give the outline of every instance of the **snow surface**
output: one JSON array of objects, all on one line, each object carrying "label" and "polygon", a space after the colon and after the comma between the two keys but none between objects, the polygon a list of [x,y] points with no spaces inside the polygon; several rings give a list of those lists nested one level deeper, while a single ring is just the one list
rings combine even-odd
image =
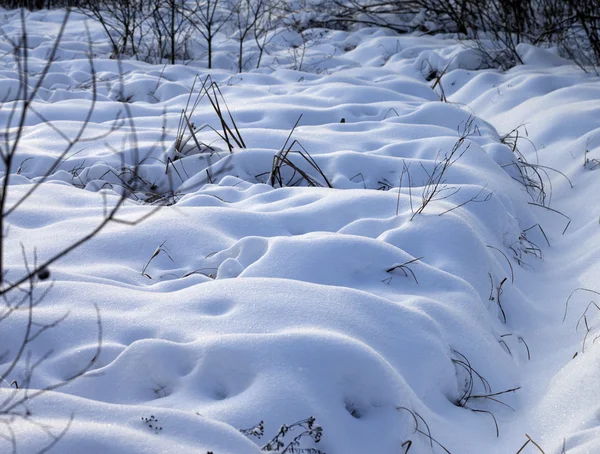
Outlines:
[{"label": "snow surface", "polygon": [[[90,360],[97,348],[96,303],[102,319],[102,350],[91,372],[63,388],[29,401],[31,416],[12,423],[20,453],[37,452],[74,417],[55,453],[256,453],[283,425],[313,416],[324,432],[318,445],[304,436],[301,446],[329,453],[385,453],[416,452],[456,453],[514,453],[527,441],[526,433],[548,453],[600,453],[597,327],[600,316],[592,305],[585,318],[589,331],[578,321],[595,294],[579,290],[571,298],[564,322],[565,302],[575,288],[598,290],[600,270],[596,160],[600,158],[600,81],[548,50],[520,47],[525,64],[504,72],[483,68],[475,52],[443,37],[396,36],[385,30],[365,29],[354,32],[329,31],[310,51],[303,71],[279,55],[270,55],[263,69],[235,74],[235,59],[225,49],[214,58],[220,68],[209,72],[218,83],[247,146],[230,154],[214,132],[203,128],[197,136],[222,152],[193,151],[173,163],[170,175],[176,201],[135,227],[115,223],[51,268],[53,287],[35,312],[38,323],[49,323],[68,312],[70,316],[31,345],[33,361],[53,350],[36,371],[30,388],[38,390],[68,378]],[[79,143],[30,200],[10,215],[6,254],[11,278],[23,272],[22,244],[42,262],[94,228],[102,219],[105,205],[117,199],[119,171],[143,155],[140,175],[160,191],[170,187],[164,168],[174,149],[178,120],[196,76],[206,77],[205,60],[171,66],[108,59],[110,47],[98,25],[88,23],[94,42],[94,66],[99,80],[96,105],[84,138],[110,131],[125,99],[135,122],[136,144],[128,121],[111,135]],[[76,134],[92,101],[84,17],[73,14],[59,52],[33,106],[69,134]],[[29,115],[10,186],[10,200],[17,200],[51,167],[65,143],[39,116]],[[302,118],[292,137],[309,152],[334,188],[329,188],[314,170],[297,160],[323,187],[270,187],[268,179],[274,156],[281,148],[300,114]],[[44,11],[28,15],[31,72],[42,68],[63,13]],[[461,158],[444,175],[444,200],[435,201],[415,216],[428,175],[451,150],[472,120],[471,133],[460,147]],[[537,167],[545,184],[546,204],[570,217],[566,218],[541,206],[540,194],[527,190],[519,181],[519,155],[500,139],[517,128],[520,134],[519,151],[529,162],[559,170]],[[0,92],[6,96],[0,119],[5,126],[18,85],[13,59],[5,54],[0,69]],[[8,351],[21,335],[27,315],[19,312],[1,323],[0,342]],[[122,208],[121,217],[133,220],[155,209],[154,204],[131,200]],[[208,102],[200,103],[192,120],[221,128]],[[6,12],[4,30],[11,37],[21,33],[17,14]],[[266,435],[260,440],[239,433],[263,420]],[[440,82],[448,102],[440,102],[440,88],[426,76],[446,70]],[[472,398],[460,405],[469,384],[466,362],[472,366]],[[3,453],[10,447],[6,425],[1,426]],[[51,284],[46,281],[36,284],[41,295]],[[1,384],[0,395],[11,392],[9,382]],[[523,452],[537,452],[531,442]]]}]

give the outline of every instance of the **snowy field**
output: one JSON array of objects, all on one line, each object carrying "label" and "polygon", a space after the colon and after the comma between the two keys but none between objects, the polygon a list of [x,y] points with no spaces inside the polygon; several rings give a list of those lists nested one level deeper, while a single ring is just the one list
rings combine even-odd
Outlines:
[{"label": "snowy field", "polygon": [[[48,326],[68,313],[68,317],[26,346],[30,352],[0,383],[0,452],[35,453],[59,437],[52,453],[257,453],[263,451],[340,454],[367,453],[516,453],[531,438],[521,453],[600,453],[600,351],[594,342],[600,333],[600,313],[593,293],[578,288],[600,291],[600,204],[600,80],[550,51],[523,45],[519,48],[524,63],[505,72],[484,68],[476,53],[447,37],[398,36],[386,30],[320,31],[299,61],[298,48],[281,46],[257,69],[238,74],[232,51],[222,45],[212,58],[216,69],[207,72],[205,56],[185,65],[153,65],[139,61],[110,59],[110,46],[101,27],[73,13],[55,58],[25,121],[8,188],[8,207],[49,173],[37,191],[7,217],[4,255],[8,282],[24,274],[24,258],[41,263],[94,229],[126,191],[119,218],[131,221],[150,216],[134,226],[112,222],[93,239],[49,267],[50,279],[35,280],[35,326]],[[36,85],[62,20],[62,11],[40,11],[27,16],[30,87]],[[1,128],[10,123],[20,80],[9,41],[0,41]],[[29,312],[21,309],[0,322],[1,360],[5,371],[23,337]],[[208,73],[218,85],[235,122],[223,114],[235,137],[232,152],[221,137],[224,129],[206,95],[191,107]],[[16,39],[22,31],[17,12],[2,15],[3,33]],[[91,362],[90,370],[67,385],[24,401],[23,397],[67,380]],[[56,130],[75,138],[90,111],[89,123],[79,142],[70,147]],[[86,22],[93,42],[93,71],[88,58]],[[138,163],[134,191],[124,184]],[[194,127],[179,126],[183,109]],[[283,436],[279,427],[301,421]],[[98,77],[94,99],[92,71]]]}]

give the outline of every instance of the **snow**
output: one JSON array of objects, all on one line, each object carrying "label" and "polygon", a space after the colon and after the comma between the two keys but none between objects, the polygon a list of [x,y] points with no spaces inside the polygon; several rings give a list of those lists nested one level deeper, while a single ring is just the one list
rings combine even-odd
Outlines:
[{"label": "snow", "polygon": [[[595,293],[574,292],[564,319],[566,298],[578,287],[599,291],[598,181],[593,159],[600,159],[600,81],[550,50],[522,45],[523,64],[507,71],[483,68],[475,52],[446,37],[397,36],[385,30],[331,31],[310,49],[301,69],[280,49],[261,68],[237,74],[235,57],[223,49],[213,58],[217,69],[207,72],[204,57],[187,65],[166,66],[109,58],[110,47],[100,27],[75,14],[33,105],[40,116],[29,114],[10,181],[9,207],[51,168],[48,180],[8,217],[5,257],[10,281],[24,273],[23,253],[41,263],[94,229],[117,198],[124,173],[143,158],[138,172],[146,187],[124,203],[119,218],[134,220],[153,213],[136,226],[111,223],[94,238],[50,267],[51,280],[36,281],[36,295],[45,295],[35,310],[36,323],[50,323],[68,313],[68,317],[29,346],[34,363],[50,351],[34,372],[29,394],[69,378],[95,357],[98,341],[97,305],[101,318],[102,350],[88,373],[65,386],[32,398],[26,405],[31,415],[11,422],[20,452],[36,452],[68,425],[54,452],[142,453],[175,452],[260,453],[281,426],[313,416],[323,432],[319,443],[305,436],[300,445],[329,453],[383,453],[412,452],[482,453],[517,452],[530,435],[546,452],[598,453],[597,309],[592,305],[580,320]],[[219,85],[247,147],[230,152],[209,127],[197,131],[198,139],[219,151],[198,150],[190,141],[183,156],[174,147],[180,113],[198,76],[202,80],[209,74]],[[296,155],[290,158],[324,187],[271,187],[269,180],[273,160],[302,114],[291,136],[309,153],[333,187]],[[40,72],[63,15],[58,11],[44,11],[28,16],[31,72]],[[76,137],[92,104],[86,22],[94,43],[97,98],[87,129],[57,168],[52,167],[66,143],[42,118],[50,120],[69,137]],[[519,130],[518,152],[536,167],[544,184],[546,205],[566,216],[539,206],[544,197],[519,183],[519,156],[502,137]],[[19,85],[11,55],[2,56],[0,92],[6,95],[0,121],[8,125]],[[442,193],[415,216],[435,169],[456,145],[459,157],[440,180]],[[0,341],[10,353],[23,334],[28,314],[20,310],[1,322]],[[190,117],[194,124],[223,129],[205,98]],[[156,210],[149,187],[173,191],[172,204]],[[10,381],[23,382],[25,359],[0,387],[0,396],[12,394]],[[8,11],[4,29],[9,37],[20,34],[19,17]],[[9,416],[0,413],[3,449],[10,449]],[[260,440],[240,433],[264,420],[264,437]],[[448,102],[440,102],[440,87],[425,79],[433,71],[444,72],[440,82]]]}]

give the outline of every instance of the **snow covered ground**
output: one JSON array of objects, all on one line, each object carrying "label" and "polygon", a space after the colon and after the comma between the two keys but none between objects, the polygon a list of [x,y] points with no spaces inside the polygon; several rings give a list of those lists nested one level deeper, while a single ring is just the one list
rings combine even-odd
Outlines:
[{"label": "snow covered ground", "polygon": [[[523,64],[505,72],[482,68],[476,53],[445,37],[397,36],[385,30],[327,31],[309,48],[301,67],[290,49],[271,54],[262,68],[236,75],[234,58],[226,49],[218,52],[210,76],[218,83],[246,147],[230,150],[205,123],[222,133],[222,126],[205,96],[190,116],[202,145],[175,150],[180,113],[208,73],[204,60],[171,66],[108,59],[110,47],[99,26],[73,14],[53,63],[27,120],[9,186],[9,207],[46,173],[66,144],[44,119],[74,137],[93,101],[85,22],[94,42],[97,99],[85,135],[33,196],[9,215],[5,254],[9,281],[24,273],[22,244],[31,261],[35,246],[40,263],[98,226],[139,159],[139,190],[131,194],[118,216],[134,221],[153,211],[161,193],[169,202],[136,227],[112,223],[95,238],[50,267],[51,279],[36,282],[35,293],[44,297],[35,311],[36,323],[48,324],[67,313],[69,317],[30,344],[32,364],[43,357],[29,386],[30,393],[68,379],[95,357],[98,344],[97,304],[101,316],[102,348],[90,372],[64,387],[37,397],[16,409],[22,417],[0,412],[0,451],[37,452],[70,425],[52,451],[64,453],[252,453],[267,450],[282,425],[307,420],[281,438],[280,453],[299,435],[299,447],[314,453],[516,453],[530,437],[547,453],[600,453],[599,355],[600,313],[593,292],[578,289],[600,290],[600,238],[598,201],[600,157],[600,80],[549,51],[522,45]],[[44,65],[63,14],[41,11],[28,16],[31,86]],[[3,41],[0,71],[1,125],[7,125],[19,83],[8,40]],[[19,311],[1,322],[0,337],[6,367],[27,323],[27,311]],[[315,163],[294,152],[287,156],[315,185],[285,165],[271,184],[273,159],[287,141]],[[0,396],[11,396],[27,370],[25,358],[0,387]],[[5,13],[4,33],[17,38],[22,30],[16,13]],[[84,140],[111,131],[119,114],[132,116],[108,136]],[[530,441],[521,452],[540,452]],[[240,432],[255,427],[261,438]]]}]

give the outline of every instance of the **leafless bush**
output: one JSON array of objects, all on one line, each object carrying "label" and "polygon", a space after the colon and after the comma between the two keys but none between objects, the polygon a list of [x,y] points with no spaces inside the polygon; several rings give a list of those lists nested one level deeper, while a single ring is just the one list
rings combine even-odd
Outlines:
[{"label": "leafless bush", "polygon": [[[234,36],[238,49],[238,63],[237,68],[240,73],[251,66],[259,67],[269,39],[269,34],[275,30],[280,22],[278,1],[273,0],[229,0],[229,5],[231,13],[231,21],[233,25]],[[258,50],[254,57],[246,54],[244,49],[246,42],[250,39],[254,42]],[[254,58],[256,59],[256,64],[252,64]]]},{"label": "leafless bush", "polygon": [[[189,7],[187,0],[153,0],[150,28],[154,37],[151,43],[156,43],[155,47],[157,54],[154,60],[160,61],[165,58],[170,64],[175,64],[176,60],[187,60],[191,58],[187,48],[187,45],[191,38],[192,32],[192,25],[189,18],[194,13],[194,9]],[[146,52],[146,56],[150,57],[150,52]]]},{"label": "leafless bush", "polygon": [[207,48],[208,68],[212,69],[212,62],[214,42],[217,35],[229,21],[233,13],[232,9],[227,7],[225,0],[196,0],[195,4],[192,10],[188,12],[188,16],[193,27],[198,31],[205,41]]},{"label": "leafless bush", "polygon": [[598,74],[598,67],[600,64],[600,0],[586,0],[582,1],[570,0],[566,0],[563,9],[564,13],[561,17],[559,24],[564,24],[563,27],[557,26],[553,30],[553,37],[562,51],[577,62],[586,71],[590,69]]},{"label": "leafless bush", "polygon": [[130,55],[137,56],[145,34],[144,25],[154,13],[155,5],[151,2],[143,0],[91,0],[80,6],[79,11],[87,15],[100,23],[111,43],[113,51],[113,57],[119,57],[122,55]]},{"label": "leafless bush", "polygon": [[189,35],[184,31],[193,26],[207,43],[209,65],[211,69],[215,35],[228,24],[235,30],[234,38],[239,45],[238,70],[248,69],[243,52],[246,39],[252,39],[258,47],[257,61],[250,66],[260,65],[265,48],[265,37],[282,23],[299,32],[315,27],[348,28],[356,25],[387,27],[399,33],[417,32],[426,33],[457,33],[469,45],[478,50],[487,65],[505,69],[523,62],[517,46],[522,43],[557,46],[563,54],[573,59],[585,70],[596,70],[600,60],[600,0],[377,0],[297,0],[291,3],[274,0],[0,0],[0,7],[38,9],[70,6],[78,7],[103,25],[111,41],[116,56],[124,53],[141,56],[139,46],[153,34],[162,57],[174,62],[178,43],[185,48]]},{"label": "leafless bush", "polygon": [[[97,338],[95,351],[88,361],[68,377],[37,389],[34,378],[37,370],[52,354],[51,350],[41,353],[43,336],[47,331],[57,329],[69,314],[57,314],[50,320],[41,317],[38,310],[53,287],[51,273],[53,265],[72,251],[91,240],[111,223],[135,224],[144,218],[132,221],[121,219],[119,214],[127,196],[125,190],[109,204],[106,196],[103,215],[95,226],[75,237],[62,249],[49,253],[39,252],[35,245],[24,245],[11,235],[12,218],[29,203],[34,195],[43,192],[43,185],[58,168],[75,152],[74,148],[80,143],[97,140],[107,136],[92,137],[87,132],[96,107],[97,83],[91,40],[88,36],[88,60],[91,82],[90,93],[91,103],[78,129],[70,133],[37,110],[36,100],[55,59],[71,13],[67,10],[46,62],[41,71],[30,71],[29,48],[25,10],[20,11],[21,33],[15,37],[0,29],[0,33],[13,50],[4,56],[5,63],[15,66],[19,84],[18,92],[5,97],[0,104],[7,121],[1,134],[0,153],[1,160],[0,201],[0,295],[2,302],[0,309],[0,329],[2,350],[0,354],[0,424],[3,428],[0,441],[8,444],[15,453],[19,442],[14,428],[22,422],[34,426],[47,435],[48,441],[40,452],[45,452],[58,443],[67,433],[70,423],[59,429],[38,423],[30,407],[31,401],[39,396],[56,390],[81,377],[94,367],[102,348],[102,327],[99,308],[95,307],[97,315]],[[21,163],[26,135],[28,131],[27,117],[37,117],[52,133],[64,140],[64,145],[47,169],[33,176],[28,186],[17,189],[11,184],[17,174],[21,173]],[[130,140],[134,161],[139,162],[135,129],[128,106],[124,105],[123,121],[117,119],[108,133],[120,128],[131,128]],[[137,183],[138,165],[133,165],[127,182],[133,187]],[[22,253],[22,264],[8,262],[6,257],[15,255],[15,251]]]},{"label": "leafless bush", "polygon": [[25,8],[29,10],[33,10],[69,7],[76,7],[83,3],[83,0],[0,0],[0,7],[8,9]]},{"label": "leafless bush", "polygon": [[126,55],[154,63],[159,63],[165,60],[173,65],[177,60],[184,60],[189,59],[188,44],[192,37],[193,24],[191,18],[196,10],[194,6],[185,0],[90,0],[77,6],[79,11],[101,24],[112,45],[112,56],[115,58]]},{"label": "leafless bush", "polygon": [[424,33],[457,33],[460,37],[468,39],[472,46],[479,51],[488,65],[505,68],[522,62],[517,46],[521,43],[556,46],[566,55],[572,58],[585,69],[597,66],[600,62],[600,0],[525,0],[521,1],[505,0],[463,0],[459,1],[441,0],[385,0],[381,1],[367,0],[335,0],[336,8],[330,21],[348,25],[355,24],[386,27],[401,33],[416,31]]}]

